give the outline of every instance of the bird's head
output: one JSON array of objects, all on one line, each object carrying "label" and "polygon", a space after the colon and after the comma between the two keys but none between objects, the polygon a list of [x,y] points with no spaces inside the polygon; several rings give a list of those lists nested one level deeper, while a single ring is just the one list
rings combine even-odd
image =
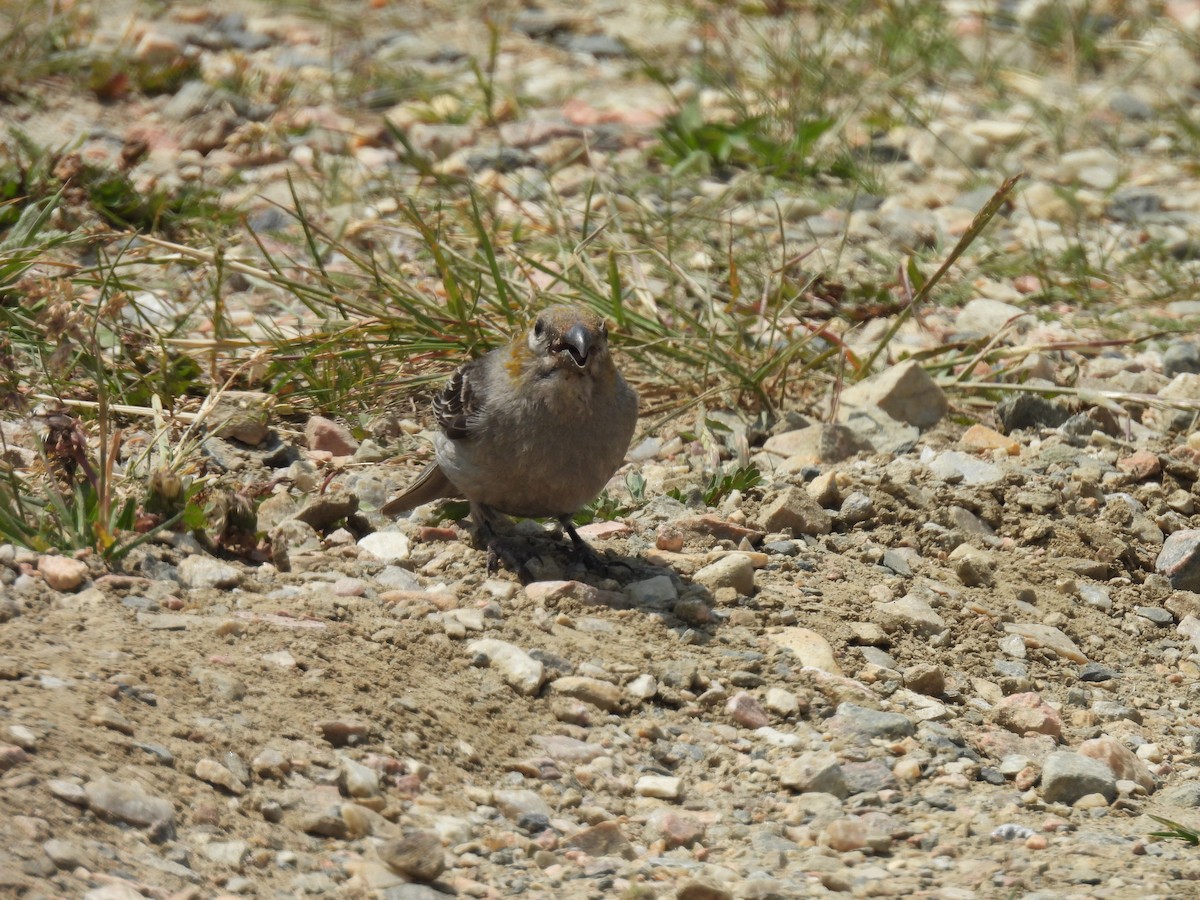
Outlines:
[{"label": "bird's head", "polygon": [[607,326],[602,318],[587,310],[566,306],[550,308],[539,314],[528,334],[527,345],[541,375],[546,376],[559,372],[578,375],[595,374],[610,363]]}]

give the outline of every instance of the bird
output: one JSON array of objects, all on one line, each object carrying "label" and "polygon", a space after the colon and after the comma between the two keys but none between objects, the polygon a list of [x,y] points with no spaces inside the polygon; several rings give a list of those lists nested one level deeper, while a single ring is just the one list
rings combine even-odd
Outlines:
[{"label": "bird", "polygon": [[602,568],[602,558],[578,535],[572,516],[597,496],[623,462],[638,420],[638,396],[617,368],[609,348],[607,323],[591,310],[574,306],[552,306],[539,314],[527,332],[505,345],[460,366],[433,400],[432,407],[438,430],[433,438],[435,457],[404,491],[381,508],[381,513],[393,517],[435,500],[466,498],[478,542],[488,547],[488,571],[497,571],[501,559],[520,574],[523,567],[497,537],[496,526],[506,516],[558,519],[585,567]]}]

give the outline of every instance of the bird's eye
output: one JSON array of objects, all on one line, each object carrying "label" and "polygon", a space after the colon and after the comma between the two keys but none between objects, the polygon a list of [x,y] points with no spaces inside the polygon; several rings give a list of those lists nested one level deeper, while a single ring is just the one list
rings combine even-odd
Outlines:
[{"label": "bird's eye", "polygon": [[546,326],[544,320],[539,318],[535,323],[534,332],[535,337],[540,338],[544,336]]}]

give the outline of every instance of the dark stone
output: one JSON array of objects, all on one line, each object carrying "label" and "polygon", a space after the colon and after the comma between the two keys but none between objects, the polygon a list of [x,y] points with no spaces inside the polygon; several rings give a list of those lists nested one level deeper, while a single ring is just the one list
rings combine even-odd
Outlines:
[{"label": "dark stone", "polygon": [[1081,666],[1079,672],[1079,678],[1081,681],[1094,683],[1108,681],[1117,677],[1117,673],[1113,670],[1098,663],[1093,662]]},{"label": "dark stone", "polygon": [[995,405],[995,414],[1003,432],[1007,434],[1017,430],[1044,428],[1057,428],[1065,423],[1071,415],[1070,411],[1061,404],[1030,393],[1020,393],[1005,397]]}]

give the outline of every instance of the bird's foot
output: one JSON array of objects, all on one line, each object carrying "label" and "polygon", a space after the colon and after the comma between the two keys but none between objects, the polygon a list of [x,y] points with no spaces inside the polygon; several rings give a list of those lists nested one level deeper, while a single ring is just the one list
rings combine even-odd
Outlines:
[{"label": "bird's foot", "polygon": [[513,572],[523,584],[528,584],[535,579],[527,564],[527,560],[521,558],[501,538],[493,537],[487,542],[487,570],[489,575],[496,575],[502,566]]},{"label": "bird's foot", "polygon": [[608,564],[606,559],[586,542],[578,533],[570,517],[563,517],[559,520],[570,539],[573,546],[573,552],[576,558],[587,570],[602,573],[607,572]]}]

